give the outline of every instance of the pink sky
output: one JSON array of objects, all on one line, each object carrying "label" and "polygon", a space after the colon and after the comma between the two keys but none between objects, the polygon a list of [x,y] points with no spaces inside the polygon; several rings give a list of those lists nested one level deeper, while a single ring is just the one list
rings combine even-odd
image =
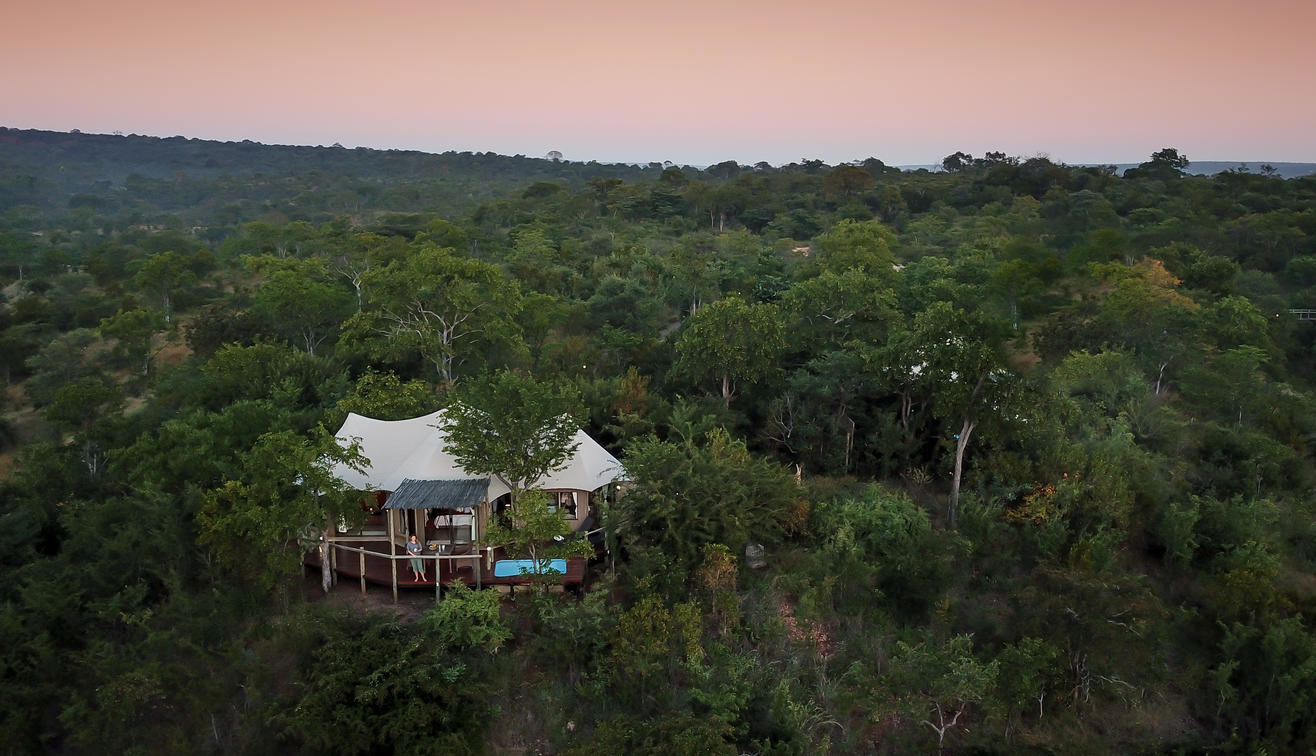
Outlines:
[{"label": "pink sky", "polygon": [[1196,160],[1316,161],[1316,2],[1309,0],[1090,1],[1050,0],[908,2],[817,0],[811,2],[564,0],[318,2],[269,0],[50,0],[8,7],[0,33],[0,125],[283,143],[480,151],[539,156],[555,148],[571,159],[705,164],[722,160],[781,163],[810,157],[835,162],[874,156],[893,164],[934,163],[955,150],[1048,156],[1064,162],[1135,162],[1168,145]]}]

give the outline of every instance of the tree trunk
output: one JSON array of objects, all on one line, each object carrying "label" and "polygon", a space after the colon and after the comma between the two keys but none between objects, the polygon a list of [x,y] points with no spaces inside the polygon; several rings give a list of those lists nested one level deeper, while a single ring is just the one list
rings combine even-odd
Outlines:
[{"label": "tree trunk", "polygon": [[332,586],[331,551],[331,540],[334,524],[330,516],[326,521],[327,528],[320,542],[321,582],[323,591],[328,594]]},{"label": "tree trunk", "polygon": [[850,468],[851,458],[857,426],[854,420],[846,414],[843,419],[849,424],[846,431],[845,464],[843,470],[848,475]]},{"label": "tree trunk", "polygon": [[952,529],[957,528],[957,514],[962,475],[963,459],[969,440],[976,423],[970,418],[966,416],[963,422],[962,429],[957,439],[955,454],[952,484],[949,500],[948,514],[949,524]]},{"label": "tree trunk", "polygon": [[731,395],[729,384],[729,373],[724,372],[722,378],[722,396],[724,400],[724,406],[729,406]]}]

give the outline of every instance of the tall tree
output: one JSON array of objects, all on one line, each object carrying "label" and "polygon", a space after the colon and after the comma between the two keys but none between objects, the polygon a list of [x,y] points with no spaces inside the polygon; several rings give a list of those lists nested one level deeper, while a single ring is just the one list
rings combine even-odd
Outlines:
[{"label": "tall tree", "polygon": [[447,435],[449,450],[465,469],[475,474],[500,475],[513,488],[514,496],[530,488],[547,475],[562,468],[579,446],[572,440],[579,427],[574,417],[579,411],[579,396],[572,387],[562,384],[541,382],[529,376],[509,371],[501,371],[489,377],[465,382],[454,388],[450,402],[445,409],[441,427]]},{"label": "tall tree", "polygon": [[98,331],[102,337],[117,340],[115,352],[129,360],[141,365],[143,376],[147,375],[150,368],[152,353],[152,341],[155,335],[164,329],[166,323],[164,315],[158,311],[146,309],[118,310],[113,317],[101,319]]},{"label": "tall tree", "polygon": [[720,383],[723,402],[728,405],[733,397],[736,382],[762,382],[778,370],[778,359],[785,345],[783,330],[775,306],[768,304],[748,304],[738,296],[731,296],[707,306],[690,316],[676,343],[678,359],[677,369],[696,380],[717,379]]},{"label": "tall tree", "polygon": [[268,258],[246,258],[247,266],[268,276],[255,294],[254,309],[267,318],[291,339],[299,341],[308,354],[315,355],[317,349],[342,323],[352,313],[352,295],[336,281],[333,273],[322,259],[287,258],[283,260]]},{"label": "tall tree", "polygon": [[317,543],[322,567],[322,586],[327,593],[331,584],[329,540],[315,537],[320,531],[335,528],[340,521],[360,524],[360,493],[349,489],[332,472],[333,465],[340,462],[359,467],[364,463],[355,447],[344,449],[330,433],[319,427],[310,439],[291,431],[275,431],[262,435],[242,460],[240,477],[229,479],[207,493],[198,518],[201,526],[200,541],[233,569],[266,589],[297,570],[303,551]]},{"label": "tall tree", "polygon": [[505,278],[498,266],[458,255],[454,252],[423,241],[411,254],[365,274],[369,305],[350,319],[347,328],[380,357],[416,352],[433,366],[439,378],[446,383],[455,382],[459,365],[480,353],[479,347],[491,348],[513,346],[519,341],[514,317],[520,308],[520,292],[516,283]]},{"label": "tall tree", "polygon": [[864,221],[842,220],[816,240],[816,261],[822,269],[840,273],[850,269],[857,269],[884,280],[890,281],[896,259],[891,248],[895,241],[895,235],[878,221]]},{"label": "tall tree", "polygon": [[731,438],[724,429],[716,428],[700,436],[664,441],[652,436],[637,441],[626,450],[625,463],[633,487],[622,500],[619,521],[625,521],[624,542],[634,552],[673,560],[690,569],[698,565],[708,544],[721,543],[738,552],[751,539],[770,539],[801,526],[808,509],[797,507],[797,491],[786,468],[750,453],[743,442]]},{"label": "tall tree", "polygon": [[1017,411],[1015,405],[1020,387],[1019,378],[1007,369],[1001,350],[1002,325],[977,315],[958,310],[948,303],[937,302],[915,318],[914,333],[920,361],[914,368],[926,386],[933,414],[942,419],[954,433],[953,472],[948,504],[948,521],[953,528],[956,524],[965,453],[975,430],[986,417],[1008,418]]},{"label": "tall tree", "polygon": [[133,280],[142,290],[152,292],[157,298],[167,323],[172,320],[174,298],[179,289],[195,283],[197,279],[192,269],[192,260],[174,251],[166,251],[147,258],[140,262]]}]

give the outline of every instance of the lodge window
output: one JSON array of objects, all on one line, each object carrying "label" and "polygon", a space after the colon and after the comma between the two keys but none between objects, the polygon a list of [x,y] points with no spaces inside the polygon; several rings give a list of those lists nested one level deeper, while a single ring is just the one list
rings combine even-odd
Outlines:
[{"label": "lodge window", "polygon": [[426,515],[431,518],[431,525],[434,539],[442,542],[458,544],[471,543],[474,517],[470,509],[430,509]]},{"label": "lodge window", "polygon": [[564,519],[573,520],[577,519],[577,501],[575,492],[558,492],[553,495],[554,498],[550,501],[549,508],[550,511],[559,511],[563,512]]}]

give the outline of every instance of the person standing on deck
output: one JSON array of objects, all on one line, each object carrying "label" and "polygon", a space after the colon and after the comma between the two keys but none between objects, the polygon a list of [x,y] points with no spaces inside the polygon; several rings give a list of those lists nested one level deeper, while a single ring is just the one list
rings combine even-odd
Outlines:
[{"label": "person standing on deck", "polygon": [[418,582],[425,580],[425,569],[422,558],[420,558],[423,548],[415,535],[411,535],[406,546],[408,554],[411,555],[410,564],[414,580]]}]

